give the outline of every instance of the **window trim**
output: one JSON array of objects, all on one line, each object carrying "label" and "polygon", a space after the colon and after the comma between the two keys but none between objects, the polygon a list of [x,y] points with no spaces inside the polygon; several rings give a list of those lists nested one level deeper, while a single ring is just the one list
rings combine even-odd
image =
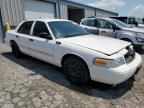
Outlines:
[{"label": "window trim", "polygon": [[45,22],[47,27],[49,31],[51,36],[52,36],[52,40],[56,40],[56,38],[49,25],[48,22]]},{"label": "window trim", "polygon": [[34,27],[36,23],[36,22],[35,20],[32,26],[32,28],[30,34],[30,35],[34,37],[33,34]]}]

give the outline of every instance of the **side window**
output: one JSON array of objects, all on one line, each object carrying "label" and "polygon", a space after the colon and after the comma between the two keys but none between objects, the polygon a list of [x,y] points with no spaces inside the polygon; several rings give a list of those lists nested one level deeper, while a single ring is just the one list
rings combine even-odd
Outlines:
[{"label": "side window", "polygon": [[113,29],[113,24],[105,20],[101,19],[98,21],[98,26],[99,28],[108,29]]},{"label": "side window", "polygon": [[95,21],[91,19],[90,19],[88,20],[87,21],[87,25],[93,27],[95,27]]},{"label": "side window", "polygon": [[25,34],[29,35],[30,33],[33,22],[34,21],[26,21],[28,22],[24,22],[20,27],[18,30],[18,33]]},{"label": "side window", "polygon": [[84,20],[83,20],[82,24],[85,25],[93,27],[96,27],[97,25],[97,21],[92,19],[86,19]]},{"label": "side window", "polygon": [[43,35],[48,35],[46,36],[50,35],[50,34],[47,27],[45,23],[40,21],[37,21],[35,24],[33,31],[33,35],[38,37],[45,38],[43,37],[41,36]]},{"label": "side window", "polygon": [[85,18],[82,22],[83,25],[87,25],[87,20]]}]

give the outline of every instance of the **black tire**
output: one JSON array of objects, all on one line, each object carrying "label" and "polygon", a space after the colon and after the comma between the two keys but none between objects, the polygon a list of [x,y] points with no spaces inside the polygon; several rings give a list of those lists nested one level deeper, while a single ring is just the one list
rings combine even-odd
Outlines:
[{"label": "black tire", "polygon": [[18,46],[15,42],[11,42],[12,53],[16,58],[20,58],[22,55],[22,54]]},{"label": "black tire", "polygon": [[134,47],[135,51],[140,52],[143,50],[143,46],[141,45],[134,45]]},{"label": "black tire", "polygon": [[85,62],[80,58],[75,56],[72,56],[68,58],[64,61],[63,66],[63,67],[65,74],[69,81],[75,84],[86,84],[90,79],[89,71],[87,66]]}]

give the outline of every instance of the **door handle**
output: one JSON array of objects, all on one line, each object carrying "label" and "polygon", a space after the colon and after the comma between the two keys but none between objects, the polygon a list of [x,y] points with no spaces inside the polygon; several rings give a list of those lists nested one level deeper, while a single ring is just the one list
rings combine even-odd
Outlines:
[{"label": "door handle", "polygon": [[59,45],[62,43],[58,41],[57,40],[56,44]]},{"label": "door handle", "polygon": [[16,35],[16,38],[18,38],[20,37]]},{"label": "door handle", "polygon": [[34,40],[33,39],[29,39],[29,41],[33,42]]}]

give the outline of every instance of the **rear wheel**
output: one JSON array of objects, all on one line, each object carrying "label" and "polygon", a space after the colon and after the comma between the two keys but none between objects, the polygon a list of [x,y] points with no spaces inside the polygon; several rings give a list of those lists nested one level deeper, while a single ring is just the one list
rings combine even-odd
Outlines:
[{"label": "rear wheel", "polygon": [[17,58],[19,58],[23,55],[22,54],[18,46],[15,42],[11,42],[11,46],[13,55]]},{"label": "rear wheel", "polygon": [[69,81],[70,79],[70,82],[77,84],[86,84],[89,80],[90,79],[89,72],[88,68],[85,62],[80,58],[75,56],[72,56],[68,58],[64,61],[63,67],[65,74],[68,79]]}]

